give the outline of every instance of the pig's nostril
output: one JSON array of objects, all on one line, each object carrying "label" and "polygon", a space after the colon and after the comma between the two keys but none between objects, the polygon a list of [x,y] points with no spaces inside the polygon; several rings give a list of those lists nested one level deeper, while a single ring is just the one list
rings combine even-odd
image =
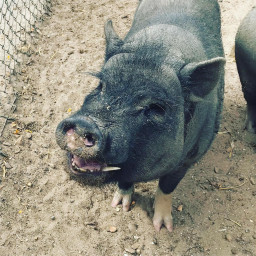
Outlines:
[{"label": "pig's nostril", "polygon": [[72,123],[68,122],[64,122],[62,125],[62,128],[60,128],[64,134],[71,135],[75,132],[76,126]]},{"label": "pig's nostril", "polygon": [[91,147],[95,145],[95,140],[91,134],[87,134],[86,136],[85,134],[85,141],[84,142],[87,147]]},{"label": "pig's nostril", "polygon": [[69,128],[66,132],[66,134],[70,136],[70,135],[74,134],[74,129],[72,127],[70,130]]}]

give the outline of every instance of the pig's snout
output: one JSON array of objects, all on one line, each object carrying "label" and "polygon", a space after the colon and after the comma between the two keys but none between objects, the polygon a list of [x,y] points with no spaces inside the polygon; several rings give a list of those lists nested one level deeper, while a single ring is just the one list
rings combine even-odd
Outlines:
[{"label": "pig's snout", "polygon": [[[95,145],[96,141],[96,139],[94,135],[90,133],[86,134],[85,133],[83,137],[80,137],[81,141],[83,141],[86,147],[93,147]],[[75,130],[74,128],[70,128],[66,133],[66,135],[70,137],[71,138],[75,136]]]},{"label": "pig's snout", "polygon": [[64,120],[58,125],[56,132],[56,136],[57,142],[61,148],[70,151],[70,152],[83,157],[97,155],[97,153],[103,149],[103,136],[95,122],[88,117],[72,117]]}]

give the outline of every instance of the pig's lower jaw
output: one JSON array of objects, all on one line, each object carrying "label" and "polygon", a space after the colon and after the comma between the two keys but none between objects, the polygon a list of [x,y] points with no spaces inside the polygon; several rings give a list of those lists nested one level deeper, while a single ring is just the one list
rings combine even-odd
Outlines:
[{"label": "pig's lower jaw", "polygon": [[108,172],[121,170],[120,169],[119,167],[111,167],[106,165],[108,164],[98,162],[91,160],[86,161],[84,159],[70,153],[68,154],[70,167],[72,173],[76,175],[96,175],[96,176],[100,175],[104,175]]}]

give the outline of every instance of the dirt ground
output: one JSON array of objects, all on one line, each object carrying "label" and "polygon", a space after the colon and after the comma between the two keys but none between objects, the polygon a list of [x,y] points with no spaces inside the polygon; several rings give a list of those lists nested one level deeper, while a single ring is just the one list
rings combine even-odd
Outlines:
[{"label": "dirt ground", "polygon": [[[245,113],[246,105],[243,97],[234,59],[234,38],[238,25],[247,12],[256,4],[254,0],[226,0],[220,1],[223,25],[223,40],[227,59],[225,101],[221,129],[210,150],[200,162],[191,168],[174,193],[173,205],[174,231],[170,234],[164,227],[159,234],[154,229],[152,223],[152,207],[157,181],[137,184],[133,208],[125,214],[120,208],[113,209],[110,205],[116,185],[107,185],[102,187],[92,186],[71,178],[67,170],[65,153],[56,145],[54,134],[58,122],[78,110],[84,98],[98,82],[84,72],[99,70],[103,62],[104,54],[104,43],[103,25],[106,20],[111,18],[118,33],[123,36],[128,31],[138,0],[58,0],[54,2],[52,15],[48,17],[41,27],[41,33],[34,47],[35,54],[28,60],[13,85],[18,94],[16,109],[8,123],[0,140],[1,153],[0,160],[0,254],[4,256],[11,255],[117,255],[162,255],[210,255],[214,256],[241,255],[256,255],[256,187],[255,150],[256,138],[244,131]],[[116,227],[116,232],[109,232],[110,227]]]}]

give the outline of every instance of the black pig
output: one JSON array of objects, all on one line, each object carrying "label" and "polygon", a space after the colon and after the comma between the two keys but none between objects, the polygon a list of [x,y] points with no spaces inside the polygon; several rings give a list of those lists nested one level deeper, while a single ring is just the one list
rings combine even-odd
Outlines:
[{"label": "black pig", "polygon": [[243,20],[240,25],[236,36],[235,45],[235,51],[236,61],[241,83],[244,96],[247,102],[247,115],[246,126],[247,130],[253,133],[256,133],[256,8],[253,8],[247,15]]},{"label": "black pig", "polygon": [[99,86],[86,97],[80,110],[72,116],[64,120],[58,125],[56,133],[57,141],[61,148],[68,151],[72,172],[78,175],[104,178],[105,181],[117,181],[119,187],[112,202],[113,208],[122,202],[124,212],[129,210],[134,182],[148,181],[159,178],[159,184],[155,198],[153,223],[156,230],[160,230],[161,226],[165,225],[168,230],[172,232],[171,193],[183,177],[189,167],[205,154],[218,130],[223,99],[224,73],[224,65],[219,6],[217,0],[141,0],[137,9],[132,26],[124,40],[120,39],[113,29],[111,21],[107,22],[105,26],[106,46],[105,63],[99,73],[95,74],[99,80]]}]

